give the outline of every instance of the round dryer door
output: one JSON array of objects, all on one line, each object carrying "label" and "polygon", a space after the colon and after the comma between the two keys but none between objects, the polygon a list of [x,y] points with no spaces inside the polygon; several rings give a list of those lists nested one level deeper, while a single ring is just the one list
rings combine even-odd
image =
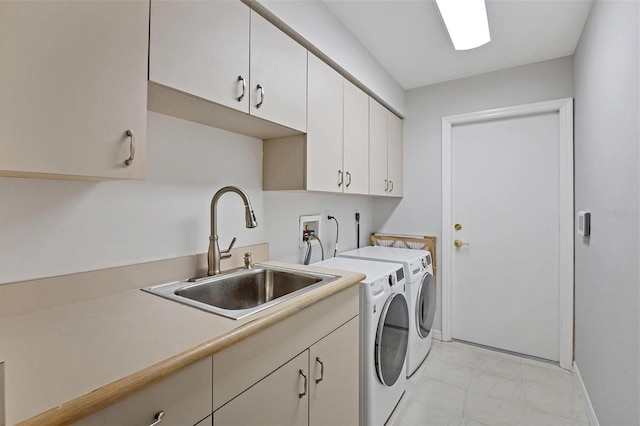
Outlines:
[{"label": "round dryer door", "polygon": [[416,301],[416,324],[418,335],[422,338],[426,338],[429,334],[434,320],[436,304],[436,287],[434,278],[431,273],[425,273],[420,284]]},{"label": "round dryer door", "polygon": [[404,371],[404,366],[408,344],[409,320],[408,307],[405,297],[401,294],[395,294],[388,299],[381,314],[376,335],[375,356],[376,371],[379,379],[385,386],[393,386]]}]

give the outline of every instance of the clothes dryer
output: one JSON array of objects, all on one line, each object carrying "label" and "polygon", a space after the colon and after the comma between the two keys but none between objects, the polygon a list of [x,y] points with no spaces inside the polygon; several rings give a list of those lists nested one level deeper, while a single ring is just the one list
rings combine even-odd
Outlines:
[{"label": "clothes dryer", "polygon": [[409,309],[405,295],[406,285],[403,266],[399,264],[367,261],[359,259],[341,258],[332,258],[313,264],[317,266],[363,273],[367,276],[360,284],[360,340],[361,344],[360,361],[360,424],[368,426],[382,426],[388,419],[405,391],[406,385],[406,354],[408,349],[409,329]]},{"label": "clothes dryer", "polygon": [[425,359],[431,347],[431,330],[435,314],[436,302],[436,285],[433,274],[433,265],[429,251],[377,246],[368,246],[362,248],[342,253],[338,256],[356,259],[362,259],[386,262],[399,263],[403,265],[408,287],[407,296],[409,307],[410,320],[409,349],[407,354],[406,371],[407,378],[415,372]]}]

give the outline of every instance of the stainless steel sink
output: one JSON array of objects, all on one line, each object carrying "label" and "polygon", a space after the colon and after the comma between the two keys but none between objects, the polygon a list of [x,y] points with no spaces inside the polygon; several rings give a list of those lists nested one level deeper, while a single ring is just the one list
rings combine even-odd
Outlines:
[{"label": "stainless steel sink", "polygon": [[335,280],[338,276],[315,273],[304,272],[267,265],[256,265],[251,269],[239,269],[190,282],[186,281],[181,281],[143,288],[147,292],[210,312],[234,319],[240,319],[323,285]]}]

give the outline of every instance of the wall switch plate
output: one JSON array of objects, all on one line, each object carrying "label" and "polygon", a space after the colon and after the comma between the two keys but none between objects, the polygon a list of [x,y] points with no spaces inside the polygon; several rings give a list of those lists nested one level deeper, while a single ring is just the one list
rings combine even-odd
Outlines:
[{"label": "wall switch plate", "polygon": [[580,211],[579,213],[578,211],[577,232],[578,234],[584,236],[590,236],[590,212]]},{"label": "wall switch plate", "polygon": [[[312,230],[316,236],[320,237],[320,229],[322,221],[322,216],[318,214],[319,215],[310,215],[300,216],[299,223],[299,232],[298,236],[299,248],[303,248],[307,246],[307,244],[304,240],[303,237],[305,229]],[[320,243],[316,240],[311,240],[311,245],[317,245]]]}]

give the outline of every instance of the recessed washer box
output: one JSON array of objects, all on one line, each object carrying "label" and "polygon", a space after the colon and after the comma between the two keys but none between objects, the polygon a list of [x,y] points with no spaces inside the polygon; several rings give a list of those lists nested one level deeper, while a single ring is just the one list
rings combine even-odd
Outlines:
[{"label": "recessed washer box", "polygon": [[[321,215],[306,215],[300,216],[299,223],[299,232],[298,236],[299,248],[303,248],[307,246],[307,245],[303,238],[305,227],[308,227],[309,230],[313,230],[315,235],[318,237],[320,236]],[[319,244],[317,240],[311,240],[311,244],[315,245]]]}]

